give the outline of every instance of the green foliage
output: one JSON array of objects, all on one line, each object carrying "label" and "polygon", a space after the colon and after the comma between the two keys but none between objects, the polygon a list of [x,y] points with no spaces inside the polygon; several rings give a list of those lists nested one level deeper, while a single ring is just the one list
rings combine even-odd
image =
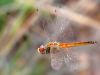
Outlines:
[{"label": "green foliage", "polygon": [[13,3],[14,0],[0,0],[0,6],[9,4]]},{"label": "green foliage", "polygon": [[0,33],[2,31],[6,23],[6,16],[4,15],[0,15]]},{"label": "green foliage", "polygon": [[47,67],[46,69],[47,63],[47,61],[43,59],[40,59],[37,63],[33,69],[32,73],[29,75],[44,75],[46,71]]}]

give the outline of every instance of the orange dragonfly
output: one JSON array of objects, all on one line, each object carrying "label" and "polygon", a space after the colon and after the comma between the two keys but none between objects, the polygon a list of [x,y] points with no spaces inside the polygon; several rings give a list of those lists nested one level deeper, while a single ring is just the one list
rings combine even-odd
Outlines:
[{"label": "orange dragonfly", "polygon": [[62,49],[60,48],[67,48],[79,46],[83,46],[91,44],[95,44],[97,42],[95,41],[87,41],[85,42],[78,42],[68,43],[54,42],[50,42],[44,46],[42,44],[39,49],[38,47],[38,52],[41,54],[50,54],[51,53],[51,49],[53,53],[58,52],[60,52],[58,51]]},{"label": "orange dragonfly", "polygon": [[[42,45],[37,49],[40,54],[50,54],[51,58],[51,65],[53,69],[58,70],[62,67],[64,61],[65,63],[65,64],[69,65],[69,62],[71,66],[72,65],[75,59],[73,61],[72,57],[74,57],[74,55],[70,55],[71,51],[70,52],[69,48],[79,46],[83,46],[91,44],[95,44],[97,42],[93,41],[89,41],[81,42],[76,42],[66,43],[66,41],[64,42],[63,42],[64,41],[65,37],[67,38],[65,39],[70,40],[70,37],[67,37],[71,34],[73,34],[69,31],[66,32],[68,32],[67,35],[63,38],[61,39],[64,40],[62,42],[55,42],[54,41],[60,41],[56,38],[58,38],[58,36],[62,34],[64,30],[68,30],[69,28],[67,26],[71,24],[65,22],[68,22],[66,20],[61,18],[62,17],[59,18],[58,16],[56,23],[54,23],[48,26],[51,26],[49,27],[48,28],[48,29],[44,27],[45,29],[44,28],[45,31],[43,32],[48,33],[46,35],[47,38],[49,42],[46,44],[44,45]],[[50,29],[51,27],[51,31],[48,30]],[[51,42],[49,41],[53,41],[54,42]],[[67,27],[68,29],[65,28]],[[46,32],[48,31],[49,33]],[[64,36],[59,36],[62,37]]]},{"label": "orange dragonfly", "polygon": [[[38,52],[41,54],[51,54],[51,64],[52,68],[56,70],[60,69],[61,65],[62,67],[62,62],[63,60],[66,64],[66,60],[68,59],[65,59],[69,57],[68,56],[66,57],[64,56],[68,54],[65,54],[68,52],[66,51],[62,51],[63,49],[67,49],[71,47],[82,46],[89,45],[90,44],[94,44],[97,42],[95,41],[87,41],[85,42],[78,42],[68,43],[54,42],[50,42],[43,46],[42,44],[38,49]],[[68,64],[68,63],[67,62],[67,64]]]}]

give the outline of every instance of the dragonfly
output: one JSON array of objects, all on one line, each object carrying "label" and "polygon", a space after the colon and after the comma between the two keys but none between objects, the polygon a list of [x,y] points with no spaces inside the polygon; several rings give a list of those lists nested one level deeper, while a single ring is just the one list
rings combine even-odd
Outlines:
[{"label": "dragonfly", "polygon": [[[54,35],[49,35],[51,36],[47,35],[48,36],[50,36],[48,37],[50,40],[50,37],[55,41],[50,41],[49,39],[49,42],[43,45],[42,45],[37,49],[38,53],[45,55],[45,54],[49,54],[51,58],[51,65],[54,70],[59,70],[62,66],[64,61],[67,65],[69,65],[72,63],[73,65],[73,62],[70,62],[74,60],[70,58],[73,58],[69,56],[71,55],[67,55],[70,53],[70,49],[68,49],[72,47],[83,46],[93,44],[97,43],[95,42],[97,41],[85,41],[79,42],[81,41],[77,42],[69,42],[71,43],[65,42],[54,42],[57,40],[58,34],[62,33],[63,32],[65,27],[63,27],[67,25],[63,25],[66,24],[64,22],[67,22],[62,20],[62,19],[60,19],[60,23],[58,23],[54,26],[53,24],[53,28],[55,28],[52,30],[51,30]],[[56,27],[57,29],[57,27],[61,28],[57,30],[58,29],[55,30]],[[57,22],[59,21],[58,19]],[[64,23],[65,24],[61,24],[63,23]],[[49,28],[52,26],[48,27]],[[69,62],[70,64],[68,64]]]},{"label": "dragonfly", "polygon": [[[79,46],[83,46],[91,44],[95,44],[97,42],[95,41],[87,41],[85,42],[77,42],[69,43],[55,42],[50,42],[45,45],[42,45],[37,49],[40,54],[51,54],[51,66],[56,70],[57,70],[61,67],[62,63],[61,65],[62,59],[64,60],[64,57],[61,59],[62,56],[64,56],[64,53],[63,49],[67,49],[68,50],[68,48],[73,47]],[[64,62],[66,63],[66,59]],[[67,52],[68,51],[65,52],[66,54]],[[60,58],[60,56],[61,56],[61,57]],[[68,57],[67,56],[67,58],[68,58]]]}]

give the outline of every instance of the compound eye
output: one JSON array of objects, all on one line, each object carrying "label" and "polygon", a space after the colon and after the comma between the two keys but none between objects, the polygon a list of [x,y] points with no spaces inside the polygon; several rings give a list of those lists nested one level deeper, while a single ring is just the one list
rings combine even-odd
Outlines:
[{"label": "compound eye", "polygon": [[38,47],[38,52],[42,54],[45,54],[45,49],[43,45],[41,45],[39,49]]}]

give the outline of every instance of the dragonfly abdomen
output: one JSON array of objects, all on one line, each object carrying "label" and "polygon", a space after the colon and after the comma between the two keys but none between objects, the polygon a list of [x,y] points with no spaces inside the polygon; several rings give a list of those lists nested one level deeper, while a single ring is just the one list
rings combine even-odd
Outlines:
[{"label": "dragonfly abdomen", "polygon": [[59,46],[62,48],[66,48],[79,46],[83,46],[91,44],[95,44],[97,42],[95,41],[87,41],[85,42],[79,42],[67,43],[59,43]]}]

